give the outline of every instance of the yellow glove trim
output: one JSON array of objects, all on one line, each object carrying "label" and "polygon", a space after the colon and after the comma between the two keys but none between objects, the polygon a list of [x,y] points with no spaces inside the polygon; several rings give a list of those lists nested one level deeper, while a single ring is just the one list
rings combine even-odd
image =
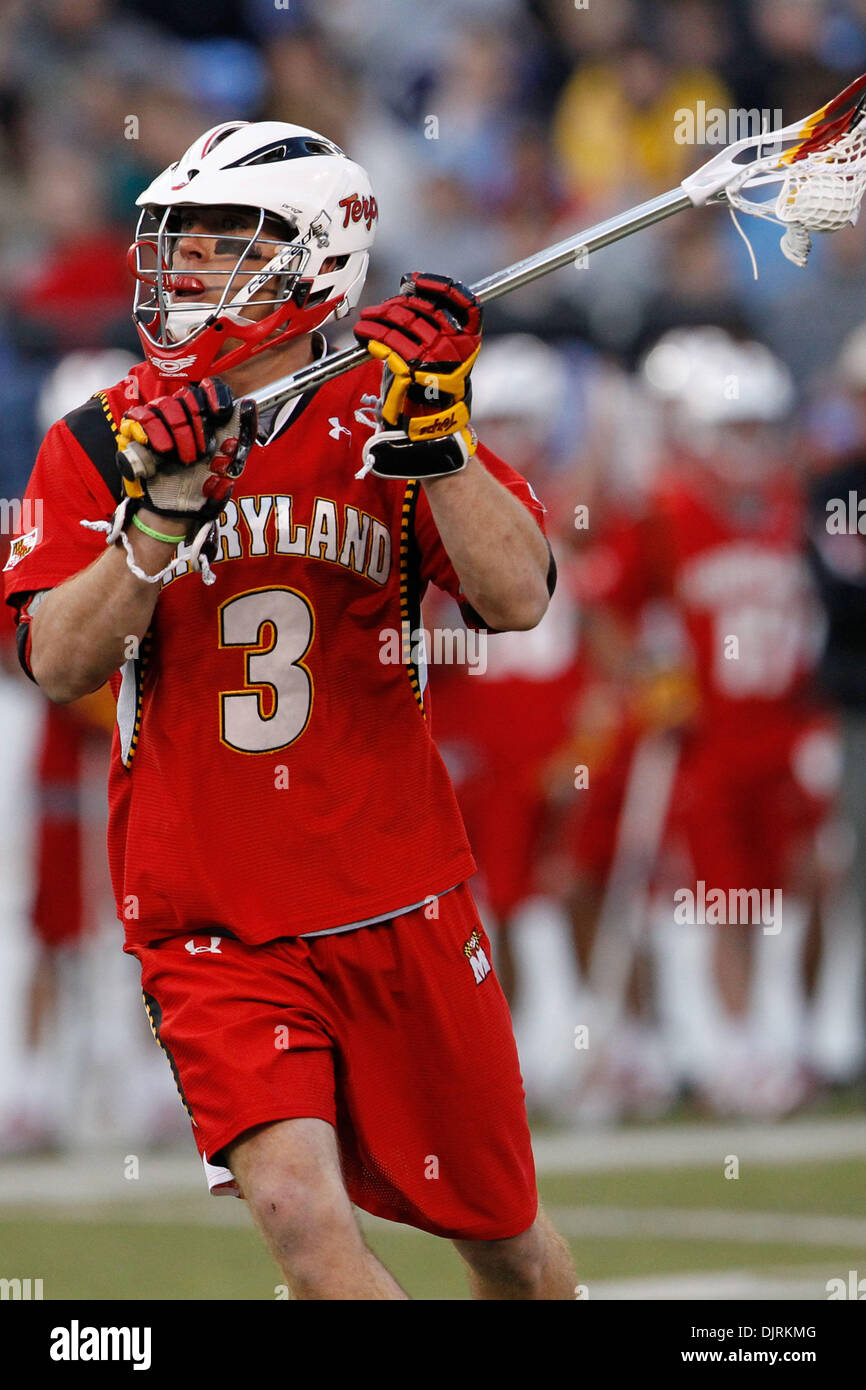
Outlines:
[{"label": "yellow glove trim", "polygon": [[460,401],[436,415],[424,415],[412,417],[408,423],[408,436],[410,441],[417,442],[439,439],[464,430],[469,422],[469,411],[464,401]]},{"label": "yellow glove trim", "polygon": [[117,447],[124,452],[129,443],[133,441],[146,446],[148,445],[148,437],[142,425],[137,421],[125,417],[121,420],[118,430]]},{"label": "yellow glove trim", "polygon": [[[466,361],[450,372],[437,372],[429,367],[423,371],[413,371],[406,362],[396,351],[388,349],[382,344],[373,342],[367,345],[372,355],[382,361],[393,375],[381,407],[382,421],[391,428],[398,428],[409,386],[414,383],[425,388],[435,386],[437,395],[444,394],[453,397],[455,403],[464,399],[466,391],[466,381],[480,351],[480,345]],[[435,405],[435,394],[431,403]]]},{"label": "yellow glove trim", "polygon": [[411,373],[406,363],[395,353],[390,353],[385,364],[392,373],[392,379],[381,408],[382,418],[384,422],[393,428],[398,428],[399,419],[402,413],[408,389],[412,380]]},{"label": "yellow glove trim", "polygon": [[414,373],[414,381],[423,386],[435,385],[439,391],[460,398],[465,394],[465,382],[477,358],[481,348],[480,344],[474,353],[450,373],[440,373],[428,367],[425,371]]}]

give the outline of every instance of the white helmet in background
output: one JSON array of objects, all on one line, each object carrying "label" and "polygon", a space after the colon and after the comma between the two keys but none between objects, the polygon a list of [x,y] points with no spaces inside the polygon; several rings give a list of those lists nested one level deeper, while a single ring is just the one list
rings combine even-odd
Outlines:
[{"label": "white helmet in background", "polygon": [[736,340],[717,326],[691,329],[676,329],[665,334],[646,356],[642,369],[644,380],[655,397],[674,406],[677,420],[684,426],[719,425],[778,422],[785,419],[795,404],[794,384],[788,369],[768,348],[757,342]]},{"label": "white helmet in background", "polygon": [[37,406],[37,417],[41,433],[46,434],[52,425],[83,404],[98,391],[108,388],[124,378],[138,359],[131,353],[121,349],[107,349],[99,351],[80,351],[71,353],[62,358],[46,379],[40,391]]},{"label": "white helmet in background", "polygon": [[766,347],[758,342],[736,339],[719,327],[708,327],[674,329],[663,336],[643,360],[641,375],[652,397],[668,409],[667,428],[673,439],[689,456],[706,464],[718,479],[735,487],[750,488],[785,465],[784,430],[796,402],[794,383],[788,368]]},{"label": "white helmet in background", "polygon": [[532,425],[541,436],[549,432],[564,404],[567,372],[561,354],[541,340],[529,334],[511,334],[487,339],[472,372],[472,416],[474,421],[497,420],[513,420]]},{"label": "white helmet in background", "polygon": [[[328,139],[305,127],[274,121],[252,123],[235,121],[216,126],[197,139],[179,160],[158,176],[136,201],[143,210],[129,257],[137,285],[133,315],[147,358],[162,375],[196,381],[209,374],[228,336],[242,343],[219,357],[219,370],[226,370],[244,360],[347,314],[357,303],[363,289],[379,211],[367,173]],[[252,210],[259,222],[253,233],[219,238],[236,242],[234,267],[224,272],[226,282],[216,306],[203,298],[204,286],[193,273],[172,274],[172,259],[178,238],[180,209],[232,206]],[[240,273],[241,263],[256,244],[269,246],[271,256],[257,274]],[[249,301],[270,283],[272,297],[264,301],[271,311],[257,322],[244,311]]]}]

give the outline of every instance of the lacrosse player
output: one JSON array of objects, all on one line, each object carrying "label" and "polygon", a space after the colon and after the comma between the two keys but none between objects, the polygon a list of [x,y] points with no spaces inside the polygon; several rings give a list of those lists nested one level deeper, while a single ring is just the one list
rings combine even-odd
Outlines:
[{"label": "lacrosse player", "polygon": [[457,598],[469,623],[492,630],[533,628],[543,616],[556,578],[538,501],[522,478],[477,441],[470,424],[470,372],[481,346],[481,306],[465,286],[431,274],[408,275],[398,295],[362,312],[354,333],[371,355],[367,364],[262,416],[245,396],[326,354],[321,328],[358,304],[379,212],[366,172],[329,140],[295,124],[228,122],[205,133],[138,198],[142,218],[129,260],[136,279],[134,314],[146,360],[49,430],[28,489],[44,502],[43,522],[16,540],[5,572],[24,668],[54,701],[71,702],[110,678],[118,702],[110,781],[109,859],[127,948],[141,963],[145,1005],[188,1112],[212,1190],[242,1194],[296,1298],[388,1299],[406,1296],[364,1243],[351,1206],[454,1240],[478,1298],[570,1299],[576,1282],[568,1251],[539,1210],[519,1066],[508,1011],[466,881],[476,869],[448,778],[432,738],[422,650],[414,640],[424,588],[432,582]]}]

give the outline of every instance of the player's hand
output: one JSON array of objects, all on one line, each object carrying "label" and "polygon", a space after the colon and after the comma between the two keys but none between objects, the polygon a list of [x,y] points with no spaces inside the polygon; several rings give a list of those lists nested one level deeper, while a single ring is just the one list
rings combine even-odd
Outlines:
[{"label": "player's hand", "polygon": [[226,384],[218,378],[208,379],[128,410],[118,428],[118,458],[127,495],[139,500],[157,515],[200,522],[218,515],[229,497],[255,439],[257,416],[255,402],[244,399],[236,402]]},{"label": "player's hand", "polygon": [[631,692],[631,714],[642,731],[653,733],[684,730],[693,723],[699,711],[700,697],[694,674],[679,666],[666,668],[645,670],[640,673]]},{"label": "player's hand", "polygon": [[399,295],[364,310],[354,330],[357,340],[385,366],[379,410],[381,429],[365,446],[365,461],[370,457],[375,474],[392,477],[432,477],[460,470],[475,451],[477,441],[469,425],[471,396],[469,376],[481,347],[482,311],[479,301],[465,285],[444,277],[416,272],[403,278]]}]

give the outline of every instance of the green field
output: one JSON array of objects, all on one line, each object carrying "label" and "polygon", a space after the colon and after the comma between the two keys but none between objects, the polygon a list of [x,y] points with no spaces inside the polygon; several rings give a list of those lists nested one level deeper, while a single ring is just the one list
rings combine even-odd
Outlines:
[{"label": "green field", "polygon": [[[543,1201],[574,1249],[581,1281],[591,1297],[776,1297],[826,1299],[825,1281],[859,1267],[866,1275],[865,1156],[833,1157],[803,1161],[759,1162],[743,1158],[738,1179],[725,1179],[722,1161],[678,1163],[543,1172],[540,1182]],[[240,1201],[208,1198],[202,1188],[149,1194],[145,1183],[128,1185],[128,1193],[65,1199],[60,1182],[46,1185],[44,1204],[0,1201],[0,1276],[43,1278],[45,1299],[219,1299],[272,1300],[281,1280]],[[409,1229],[363,1218],[369,1241],[413,1298],[457,1300],[468,1296],[460,1261],[450,1244]],[[8,1195],[10,1168],[0,1170]],[[630,1293],[622,1281],[639,1281]]]}]

